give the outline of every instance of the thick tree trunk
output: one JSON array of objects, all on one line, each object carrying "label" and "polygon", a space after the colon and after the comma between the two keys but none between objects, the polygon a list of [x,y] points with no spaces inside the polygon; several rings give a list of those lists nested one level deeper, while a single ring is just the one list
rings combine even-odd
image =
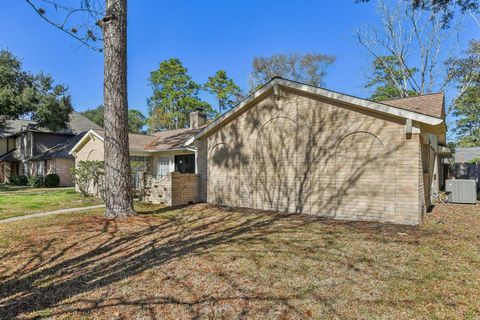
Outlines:
[{"label": "thick tree trunk", "polygon": [[134,215],[130,165],[129,156],[128,133],[128,113],[127,90],[126,34],[127,28],[127,0],[106,0],[106,14],[102,24],[104,40],[104,102],[105,112],[104,116],[105,138],[104,144],[105,154],[105,191],[106,211],[105,216],[109,218],[118,218]]}]

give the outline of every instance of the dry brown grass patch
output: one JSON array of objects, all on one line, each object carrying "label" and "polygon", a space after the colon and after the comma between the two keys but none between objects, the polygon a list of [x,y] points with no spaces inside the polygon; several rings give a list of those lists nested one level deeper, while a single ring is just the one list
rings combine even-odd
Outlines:
[{"label": "dry brown grass patch", "polygon": [[227,210],[223,208],[203,204],[185,208],[169,209],[141,207],[142,215],[119,221],[109,221],[100,217],[101,211],[72,216],[59,216],[0,225],[0,317],[33,319],[41,317],[91,319],[115,318],[126,319],[254,318],[259,319],[349,318],[373,319],[452,318],[474,318],[479,315],[480,256],[479,251],[480,210],[473,206],[451,206],[436,208],[419,228],[371,223],[331,221],[303,215],[285,215],[241,209]]}]

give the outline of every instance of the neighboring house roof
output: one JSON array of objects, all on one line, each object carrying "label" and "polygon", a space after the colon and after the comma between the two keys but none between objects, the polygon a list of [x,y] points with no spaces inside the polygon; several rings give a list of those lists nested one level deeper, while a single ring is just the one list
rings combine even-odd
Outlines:
[{"label": "neighboring house roof", "polygon": [[476,158],[480,158],[480,147],[458,147],[456,148],[455,149],[455,162],[458,163],[462,163],[469,162]]},{"label": "neighboring house roof", "polygon": [[[273,91],[275,95],[276,88],[286,88],[290,90],[312,95],[320,97],[325,99],[338,101],[354,107],[405,119],[410,119],[434,127],[439,127],[443,133],[446,129],[443,115],[437,114],[435,116],[413,110],[414,106],[419,103],[419,99],[415,101],[411,100],[402,103],[402,107],[396,106],[392,104],[393,99],[387,103],[383,102],[376,102],[348,95],[301,83],[276,77],[250,95],[236,106],[225,113],[210,124],[197,134],[195,136],[195,140],[202,137],[222,126],[237,115],[242,113],[244,109],[250,106],[255,102]],[[443,97],[441,100],[434,97],[429,100],[430,108],[434,109],[443,108]],[[440,106],[433,106],[433,100],[440,104]],[[189,143],[193,142],[194,139],[190,139]],[[395,104],[399,104],[398,100]]]},{"label": "neighboring house roof", "polygon": [[86,132],[77,135],[47,150],[41,154],[34,156],[28,160],[33,161],[47,160],[57,158],[72,158],[73,156],[69,154],[70,150],[82,139]]},{"label": "neighboring house roof", "polygon": [[33,132],[50,133],[70,135],[76,135],[87,131],[91,129],[102,129],[101,127],[90,120],[81,114],[77,112],[73,111],[70,116],[70,120],[67,126],[67,128],[55,131],[50,130],[46,128],[37,127],[35,121],[27,120],[13,120],[7,122],[7,127],[0,131],[0,137],[11,136],[27,130]]},{"label": "neighboring house roof", "polygon": [[386,104],[400,108],[427,115],[439,118],[444,118],[444,93],[433,93],[419,96],[415,96],[381,101],[381,103]]},{"label": "neighboring house roof", "polygon": [[91,129],[97,129],[101,130],[103,128],[102,127],[98,125],[80,113],[73,111],[70,117],[69,129],[73,134],[77,134],[84,133]]},{"label": "neighboring house roof", "polygon": [[29,120],[24,120],[18,119],[20,120],[13,120],[7,121],[6,127],[4,128],[0,128],[0,138],[7,137],[22,131],[26,129],[29,125],[33,125],[37,124],[33,121]]},{"label": "neighboring house roof", "polygon": [[16,161],[20,161],[21,159],[19,153],[17,149],[14,149],[0,156],[0,161],[11,162]]}]

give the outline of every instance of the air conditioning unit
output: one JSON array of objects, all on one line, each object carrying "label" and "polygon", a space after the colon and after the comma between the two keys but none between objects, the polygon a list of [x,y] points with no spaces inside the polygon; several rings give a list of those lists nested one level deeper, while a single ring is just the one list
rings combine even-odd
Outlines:
[{"label": "air conditioning unit", "polygon": [[448,202],[455,203],[476,204],[477,200],[476,187],[476,181],[467,179],[452,179],[450,180],[446,180],[446,186],[445,190],[448,196]]}]

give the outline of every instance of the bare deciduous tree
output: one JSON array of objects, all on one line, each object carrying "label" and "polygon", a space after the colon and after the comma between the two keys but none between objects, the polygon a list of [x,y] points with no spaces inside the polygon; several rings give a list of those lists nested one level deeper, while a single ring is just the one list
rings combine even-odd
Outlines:
[{"label": "bare deciduous tree", "polygon": [[[468,13],[472,17],[476,23],[480,26],[480,22],[477,16],[480,12],[480,0],[404,0],[409,6],[410,10],[429,10],[437,16],[441,15],[442,23],[443,28],[448,28],[455,15],[459,13],[464,14]],[[363,2],[368,2],[371,0],[355,0],[356,3]]]},{"label": "bare deciduous tree", "polygon": [[[451,25],[449,29],[444,28],[442,18],[433,11],[413,10],[404,1],[388,2],[381,0],[378,6],[378,11],[381,22],[381,28],[361,28],[355,31],[355,37],[377,64],[382,63],[390,85],[396,88],[404,97],[413,94],[426,94],[435,91],[443,91],[452,85],[452,78],[445,71],[444,64],[457,54],[449,41],[460,32],[461,24]],[[467,82],[464,87],[458,88],[457,94],[452,99],[447,109],[449,113],[457,98],[469,87]],[[395,58],[395,63],[391,64],[389,60],[383,58]],[[398,69],[390,69],[393,64]]]},{"label": "bare deciduous tree", "polygon": [[277,54],[267,57],[255,57],[252,63],[253,69],[250,78],[250,87],[252,91],[266,83],[275,77],[281,77],[309,84],[315,86],[319,86],[324,84],[324,79],[327,73],[327,69],[335,60],[334,56],[315,53],[308,53],[304,54]]},{"label": "bare deciduous tree", "polygon": [[[388,5],[385,1],[380,1],[378,7],[378,13],[381,20],[382,29],[370,28],[362,28],[355,31],[355,35],[358,41],[373,59],[382,64],[382,57],[394,57],[400,70],[401,77],[396,76],[395,70],[391,70],[389,79],[392,85],[407,96],[410,89],[419,94],[423,94],[431,92],[437,86],[438,74],[437,68],[440,50],[447,33],[442,29],[440,19],[433,16],[426,16],[424,12],[409,9],[403,2],[398,2],[393,6]],[[389,75],[389,67],[385,61],[384,68]],[[413,74],[411,70],[418,70],[417,74]]]},{"label": "bare deciduous tree", "polygon": [[104,97],[105,117],[104,121],[105,129],[105,185],[106,217],[113,218],[123,217],[134,215],[129,156],[128,133],[128,121],[126,49],[127,13],[127,0],[79,0],[79,6],[70,7],[59,1],[51,0],[25,0],[45,21],[79,41],[84,45],[96,51],[104,51]]}]

